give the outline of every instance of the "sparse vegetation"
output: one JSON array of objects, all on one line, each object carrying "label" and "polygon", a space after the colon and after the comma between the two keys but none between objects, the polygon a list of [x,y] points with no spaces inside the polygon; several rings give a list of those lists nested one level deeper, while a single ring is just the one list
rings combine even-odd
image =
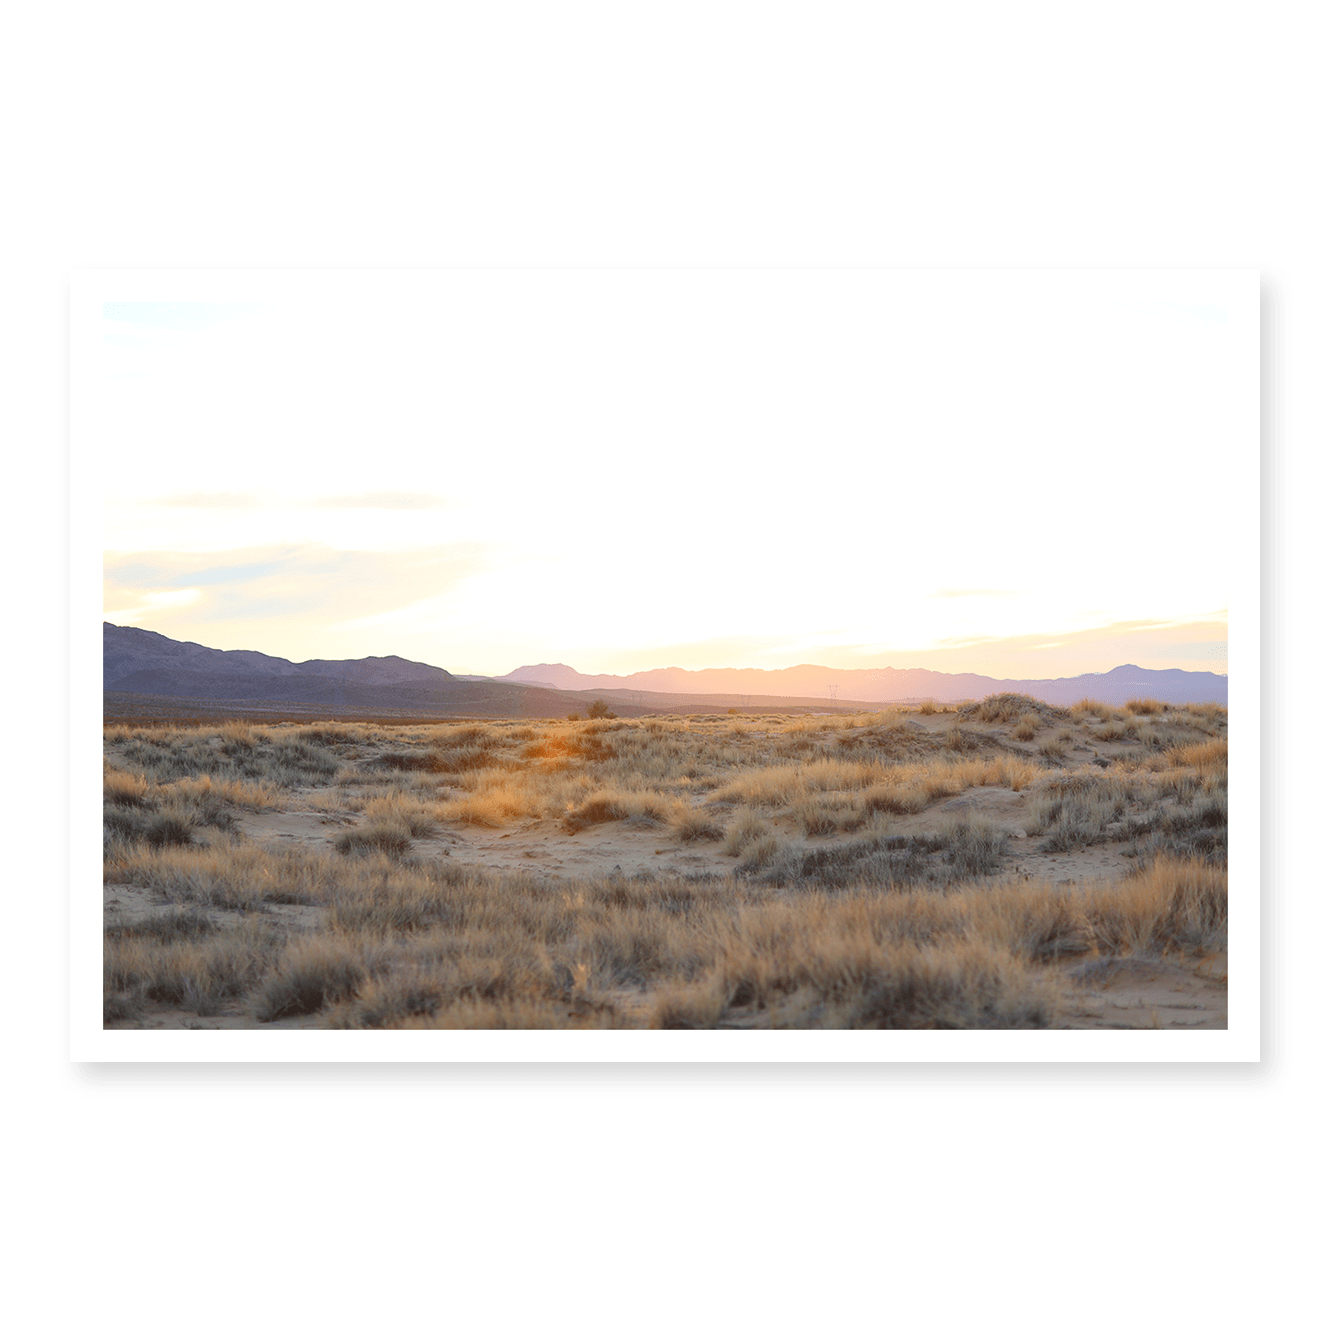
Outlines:
[{"label": "sparse vegetation", "polygon": [[591,718],[514,724],[107,726],[104,775],[105,1021],[114,1027],[169,1009],[208,1019],[350,1028],[1039,1027],[1062,1024],[1077,1000],[1063,962],[1092,966],[1123,956],[1215,956],[1227,946],[1227,715],[1223,708],[1174,707],[1142,699],[1121,710],[1086,701],[1068,710],[1005,693],[973,703],[828,716],[726,715],[615,718],[606,705]]},{"label": "sparse vegetation", "polygon": [[1041,727],[1042,722],[1037,713],[1028,710],[1020,717],[1012,731],[1012,737],[1022,742],[1031,740]]}]

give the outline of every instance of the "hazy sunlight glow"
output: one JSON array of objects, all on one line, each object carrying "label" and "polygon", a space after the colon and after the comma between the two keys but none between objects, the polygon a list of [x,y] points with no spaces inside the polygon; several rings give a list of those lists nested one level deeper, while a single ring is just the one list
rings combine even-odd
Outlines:
[{"label": "hazy sunlight glow", "polygon": [[218,648],[249,648],[295,659],[395,654],[464,672],[503,673],[523,664],[560,660],[589,673],[663,666],[912,665],[1030,677],[1133,664],[1224,670],[1231,565],[1223,534],[1237,513],[1231,474],[1257,438],[1257,276],[1246,272],[929,272],[777,270],[480,270],[419,273],[106,273],[81,344],[90,387],[82,439],[102,469],[105,617]]}]

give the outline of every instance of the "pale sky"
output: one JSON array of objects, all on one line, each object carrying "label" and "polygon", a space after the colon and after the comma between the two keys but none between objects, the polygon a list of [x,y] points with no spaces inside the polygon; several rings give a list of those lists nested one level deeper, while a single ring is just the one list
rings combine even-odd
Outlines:
[{"label": "pale sky", "polygon": [[212,647],[253,649],[296,660],[394,654],[462,673],[502,674],[523,664],[561,661],[590,674],[665,666],[917,666],[1030,679],[1109,669],[1119,664],[1225,671],[1234,530],[1253,510],[1242,485],[1259,442],[1258,284],[1255,272],[508,269],[434,272],[104,273],[78,275],[73,306],[72,435],[76,476],[102,494],[104,618]]}]

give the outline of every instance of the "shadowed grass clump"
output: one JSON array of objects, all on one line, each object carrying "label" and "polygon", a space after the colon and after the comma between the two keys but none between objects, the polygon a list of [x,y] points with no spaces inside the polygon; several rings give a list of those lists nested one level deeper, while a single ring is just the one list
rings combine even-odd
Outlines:
[{"label": "shadowed grass clump", "polygon": [[133,923],[108,923],[104,929],[106,938],[147,937],[166,942],[198,938],[216,933],[219,927],[204,910],[193,906],[164,912]]},{"label": "shadowed grass clump", "polygon": [[844,890],[854,887],[895,888],[924,880],[932,873],[935,878],[938,865],[929,855],[943,844],[930,838],[890,835],[821,848],[776,845],[775,851],[764,864],[741,863],[740,872],[764,869],[762,881],[777,886],[793,885],[812,890]]},{"label": "shadowed grass clump", "polygon": [[991,741],[985,736],[957,722],[947,732],[945,738],[945,746],[950,752],[961,753],[976,752],[989,745]]},{"label": "shadowed grass clump", "polygon": [[178,904],[260,911],[270,904],[322,904],[340,868],[332,856],[292,850],[271,851],[250,843],[226,841],[203,846],[127,847],[106,862],[105,874],[110,878],[153,889],[164,900]]},{"label": "shadowed grass clump", "polygon": [[410,849],[411,839],[410,833],[398,826],[389,824],[372,824],[364,827],[351,828],[338,834],[333,841],[333,847],[338,853],[346,855],[383,854],[393,857],[400,857]]},{"label": "shadowed grass clump", "polygon": [[1228,818],[1226,793],[1220,793],[1193,799],[1190,804],[1171,810],[1155,809],[1144,819],[1128,821],[1125,831],[1131,840],[1125,854],[1145,864],[1161,856],[1174,859],[1197,859],[1219,867],[1227,865],[1227,832]]},{"label": "shadowed grass clump", "polygon": [[740,810],[725,830],[723,839],[726,854],[736,858],[750,845],[770,833],[771,825],[754,810],[746,808]]},{"label": "shadowed grass clump", "polygon": [[676,815],[672,820],[672,828],[675,836],[682,844],[689,844],[699,841],[721,841],[725,835],[725,828],[699,809],[688,809]]},{"label": "shadowed grass clump", "polygon": [[368,976],[369,968],[363,955],[334,939],[303,939],[289,947],[276,969],[260,986],[253,1005],[253,1014],[258,1021],[265,1023],[288,1018],[314,1014],[330,1003],[349,997]]},{"label": "shadowed grass clump", "polygon": [[149,1001],[177,1006],[204,1016],[215,1014],[224,1004],[244,998],[267,971],[284,942],[279,932],[259,923],[222,931],[198,911],[174,911],[155,920],[107,930],[103,960],[104,1018],[110,1020],[130,1019]]},{"label": "shadowed grass clump", "polygon": [[945,857],[953,878],[966,878],[990,875],[998,871],[1008,843],[1008,836],[990,821],[978,819],[961,819],[942,833],[941,838],[945,843]]},{"label": "shadowed grass clump", "polygon": [[[459,764],[446,764],[441,755],[435,752],[410,752],[398,753],[384,753],[374,760],[374,764],[387,770],[434,773],[463,769]],[[487,758],[483,764],[489,763]]]},{"label": "shadowed grass clump", "polygon": [[120,848],[137,844],[160,846],[192,844],[196,830],[209,826],[226,829],[234,820],[208,781],[184,781],[164,786],[149,782],[144,776],[115,769],[106,769],[103,782],[103,841],[109,855]]},{"label": "shadowed grass clump", "polygon": [[874,836],[836,846],[812,849],[797,845],[782,848],[765,868],[763,880],[774,885],[794,885],[817,890],[845,890],[852,887],[897,888],[929,880],[943,884],[998,872],[1009,838],[987,820],[958,820],[934,834],[909,836],[892,834]]},{"label": "shadowed grass clump", "polygon": [[264,782],[283,788],[317,784],[331,779],[342,765],[337,755],[299,730],[271,732],[246,726],[227,726],[218,731],[179,729],[118,731],[106,741],[120,763],[132,767],[152,781],[160,783],[205,775],[227,780]]},{"label": "shadowed grass clump", "polygon": [[562,819],[564,829],[572,834],[596,824],[631,819],[657,823],[686,818],[686,813],[676,799],[669,799],[648,791],[616,789],[596,791],[584,799],[575,807],[568,809]]},{"label": "shadowed grass clump", "polygon": [[1150,952],[1175,949],[1190,953],[1206,953],[1227,947],[1228,911],[1227,870],[1201,859],[1161,856],[1141,873],[1118,884],[1108,884],[1091,894],[1086,909],[1100,947],[1111,952]]},{"label": "shadowed grass clump", "polygon": [[126,844],[141,843],[152,846],[188,845],[193,843],[195,823],[190,817],[175,812],[159,813],[132,806],[117,805],[105,807],[103,817],[104,839],[116,840]]},{"label": "shadowed grass clump", "polygon": [[1102,840],[1109,824],[1125,816],[1131,790],[1122,780],[1109,776],[1075,774],[1046,781],[1036,787],[1035,796],[1029,804],[1026,831],[1031,834],[1045,834],[1047,838],[1042,848],[1049,852],[1057,852],[1095,844]]},{"label": "shadowed grass clump", "polygon": [[845,831],[853,831],[861,827],[870,814],[865,807],[865,799],[853,793],[821,793],[807,796],[794,802],[791,810],[795,823],[805,836],[826,836]]},{"label": "shadowed grass clump", "polygon": [[657,1029],[726,1025],[765,1028],[1040,1028],[1055,1022],[1059,1005],[1058,987],[1044,974],[994,945],[966,938],[940,907],[931,939],[914,935],[903,906],[906,898],[858,895],[836,900],[770,904],[728,921],[719,928],[719,956],[697,981],[664,986],[650,1008],[649,1023]]}]

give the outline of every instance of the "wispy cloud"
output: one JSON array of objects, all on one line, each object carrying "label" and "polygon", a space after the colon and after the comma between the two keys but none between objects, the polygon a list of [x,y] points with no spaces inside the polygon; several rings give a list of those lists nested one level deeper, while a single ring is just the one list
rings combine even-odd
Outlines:
[{"label": "wispy cloud", "polygon": [[239,584],[256,581],[281,570],[287,563],[286,553],[274,553],[269,557],[241,562],[211,562],[211,556],[177,554],[124,557],[112,556],[104,562],[104,575],[108,584],[121,589]]},{"label": "wispy cloud", "polygon": [[240,646],[270,641],[277,623],[292,642],[331,632],[348,619],[382,613],[448,593],[487,566],[486,546],[466,544],[400,552],[350,551],[315,545],[250,548],[215,554],[155,552],[105,555],[103,570],[105,611],[120,621],[152,619],[152,626],[170,635],[198,631],[205,625],[224,625],[224,636],[231,630],[254,635]]},{"label": "wispy cloud", "polygon": [[115,621],[123,625],[133,626],[143,619],[167,612],[183,610],[201,599],[202,594],[198,589],[190,588],[174,591],[140,593],[137,597],[109,597],[104,612],[114,617]]}]

